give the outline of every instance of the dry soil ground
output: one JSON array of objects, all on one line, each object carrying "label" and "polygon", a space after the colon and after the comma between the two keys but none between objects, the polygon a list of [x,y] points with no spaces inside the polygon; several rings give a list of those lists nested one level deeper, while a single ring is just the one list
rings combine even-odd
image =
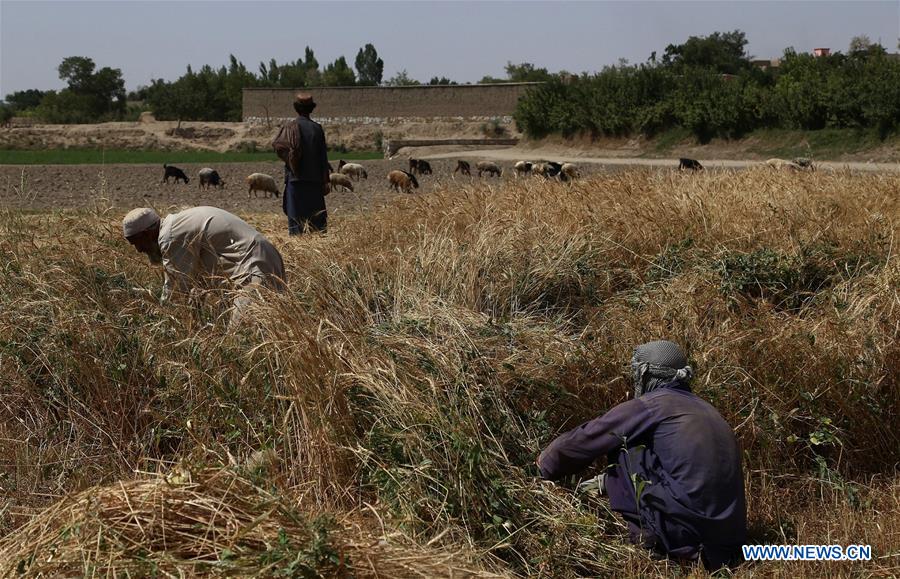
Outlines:
[{"label": "dry soil ground", "polygon": [[[249,198],[244,178],[255,171],[273,175],[281,187],[282,165],[277,162],[235,163],[222,164],[215,167],[226,182],[226,189],[200,190],[197,173],[204,165],[194,164],[179,165],[190,178],[189,184],[162,183],[163,167],[158,165],[0,165],[0,207],[31,210],[54,208],[91,208],[104,199],[102,204],[120,208],[149,205],[161,208],[185,205],[213,205],[242,212],[281,211],[281,200],[261,197]],[[363,209],[384,203],[397,195],[389,187],[386,175],[393,169],[408,169],[408,161],[405,157],[391,160],[362,161],[368,172],[368,179],[355,182],[353,192],[334,191],[327,198],[329,211],[341,211],[351,207]],[[475,158],[455,156],[451,158],[432,161],[433,174],[419,177],[420,188],[415,193],[428,192],[452,180],[461,188],[478,177],[464,177],[453,173],[457,158],[468,158],[474,167]],[[505,161],[503,179],[513,179],[511,163]],[[601,166],[588,166],[587,172],[601,170]],[[485,181],[498,180],[484,177]]]},{"label": "dry soil ground", "polygon": [[[198,172],[204,164],[179,164],[191,179],[189,184],[162,183],[163,168],[159,165],[0,165],[0,208],[31,210],[89,208],[100,205],[121,208],[149,205],[162,209],[183,206],[212,205],[239,212],[282,211],[279,198],[249,197],[244,178],[252,172],[272,174],[281,187],[282,166],[278,161],[253,163],[223,163],[215,166],[227,184],[226,189],[199,190]],[[393,169],[408,169],[408,155],[429,158],[434,174],[419,177],[420,188],[415,193],[426,193],[451,182],[461,189],[479,178],[453,174],[457,159],[467,159],[473,167],[478,160],[493,159],[504,169],[502,180],[515,179],[512,167],[515,160],[527,158],[577,161],[582,174],[638,167],[660,170],[675,169],[677,160],[579,157],[563,156],[553,149],[526,151],[517,148],[471,151],[436,151],[421,148],[404,150],[402,155],[389,160],[361,161],[368,171],[368,179],[355,182],[353,192],[333,191],[327,200],[330,213],[339,212],[352,208],[362,210],[386,203],[397,194],[390,189],[386,176]],[[893,172],[900,170],[898,164],[821,163],[822,168]],[[710,169],[738,169],[758,165],[759,161],[704,161]],[[490,182],[499,180],[485,176],[483,180]]]}]

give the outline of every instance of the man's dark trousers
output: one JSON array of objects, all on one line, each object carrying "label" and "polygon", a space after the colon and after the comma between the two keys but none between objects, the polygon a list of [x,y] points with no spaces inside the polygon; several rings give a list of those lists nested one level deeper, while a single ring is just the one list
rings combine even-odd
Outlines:
[{"label": "man's dark trousers", "polygon": [[300,234],[307,230],[325,232],[327,227],[327,214],[322,183],[294,180],[287,183],[283,200],[284,205],[283,209],[288,218],[289,235]]}]

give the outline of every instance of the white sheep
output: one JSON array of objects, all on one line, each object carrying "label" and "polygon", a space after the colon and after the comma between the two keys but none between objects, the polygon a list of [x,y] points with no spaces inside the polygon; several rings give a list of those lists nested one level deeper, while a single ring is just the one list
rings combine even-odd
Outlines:
[{"label": "white sheep", "polygon": [[[340,173],[331,173],[329,178],[332,190],[336,190],[339,185],[342,189],[342,191],[348,190],[352,192],[353,190],[353,185],[350,177],[344,174]],[[342,169],[346,168],[346,164]]]},{"label": "white sheep", "polygon": [[782,159],[776,158],[765,160],[765,164],[774,169],[779,170],[786,170],[794,172],[801,171],[805,169],[794,162]]},{"label": "white sheep", "polygon": [[249,199],[252,192],[254,198],[257,196],[256,191],[262,191],[266,197],[269,197],[269,193],[271,193],[278,197],[280,196],[280,192],[273,177],[269,175],[261,173],[254,173],[246,177],[246,181],[249,187],[248,192],[248,197]]},{"label": "white sheep", "polygon": [[356,163],[345,163],[339,170],[341,174],[345,175],[352,178],[357,181],[361,178],[367,179],[367,171],[363,165]]}]

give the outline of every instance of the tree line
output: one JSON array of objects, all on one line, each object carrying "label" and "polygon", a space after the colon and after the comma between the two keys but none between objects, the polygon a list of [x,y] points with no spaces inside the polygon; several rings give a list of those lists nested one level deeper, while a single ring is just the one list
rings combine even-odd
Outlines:
[{"label": "tree line", "polygon": [[654,52],[646,62],[632,66],[623,61],[596,74],[569,75],[556,73],[547,83],[529,90],[519,102],[514,116],[521,130],[537,139],[551,134],[600,136],[653,135],[672,128],[686,129],[703,143],[715,137],[738,138],[758,128],[785,128],[812,130],[828,128],[853,128],[876,129],[883,138],[900,127],[900,60],[863,36],[854,38],[847,52],[817,56],[799,53],[788,47],[777,66],[757,67],[746,53],[747,38],[739,30],[702,37],[691,37],[683,44],[668,46],[660,59]]},{"label": "tree line", "polygon": [[[668,45],[659,59],[654,51],[645,63],[631,65],[624,61],[594,74],[573,75],[565,71],[553,73],[529,63],[506,63],[506,78],[484,77],[480,83],[537,81],[544,84],[530,89],[518,104],[514,116],[521,131],[538,138],[553,134],[603,136],[652,135],[674,128],[685,128],[703,142],[715,137],[737,138],[758,128],[876,128],[883,137],[900,126],[900,62],[866,37],[855,37],[847,52],[817,57],[786,49],[778,67],[756,67],[746,52],[746,34],[737,31],[688,38],[685,43]],[[391,78],[383,79],[384,63],[371,43],[359,49],[352,68],[343,55],[322,68],[309,46],[296,61],[261,63],[254,73],[231,54],[228,64],[217,68],[206,65],[195,71],[189,65],[184,74],[172,82],[158,78],[126,95],[120,69],[98,68],[90,58],[75,56],[64,59],[57,70],[68,86],[60,91],[25,90],[8,95],[0,108],[0,122],[14,114],[32,116],[51,123],[81,123],[134,119],[143,110],[152,110],[160,120],[240,121],[242,116],[242,88],[253,87],[386,86],[458,84],[447,77],[434,76],[426,84],[411,78],[404,69]]]},{"label": "tree line", "polygon": [[[260,63],[256,72],[250,70],[232,54],[227,65],[217,68],[207,65],[195,70],[188,66],[185,73],[175,80],[154,79],[149,84],[129,93],[125,91],[121,70],[107,67],[98,70],[92,59],[80,56],[66,57],[58,67],[59,78],[67,82],[67,87],[59,91],[23,90],[7,95],[0,107],[0,121],[6,122],[13,115],[31,116],[49,123],[86,123],[121,120],[135,120],[142,110],[152,110],[157,118],[164,120],[240,121],[242,116],[242,89],[250,87],[292,88],[330,86],[363,86],[456,85],[450,78],[434,76],[426,84],[410,77],[405,69],[388,79],[383,79],[384,63],[371,43],[358,50],[352,69],[344,55],[321,68],[312,48],[306,47],[303,56],[293,61],[278,63],[275,59]],[[484,78],[481,82],[505,82],[509,80],[549,79],[551,75],[545,71],[535,73],[531,64],[515,65],[508,63],[507,68],[508,79]]]}]

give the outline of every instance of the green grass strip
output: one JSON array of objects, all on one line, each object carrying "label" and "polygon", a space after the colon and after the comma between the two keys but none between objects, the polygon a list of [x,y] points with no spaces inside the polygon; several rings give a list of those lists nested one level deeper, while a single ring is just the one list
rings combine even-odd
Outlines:
[{"label": "green grass strip", "polygon": [[[266,151],[252,152],[232,152],[222,153],[210,151],[157,151],[135,150],[109,150],[72,148],[68,149],[33,150],[0,150],[0,165],[71,164],[174,164],[202,163],[207,164],[247,162],[278,162],[277,158],[273,152]],[[356,151],[343,153],[330,151],[328,156],[330,160],[364,160],[383,159],[383,153],[375,151]]]}]

